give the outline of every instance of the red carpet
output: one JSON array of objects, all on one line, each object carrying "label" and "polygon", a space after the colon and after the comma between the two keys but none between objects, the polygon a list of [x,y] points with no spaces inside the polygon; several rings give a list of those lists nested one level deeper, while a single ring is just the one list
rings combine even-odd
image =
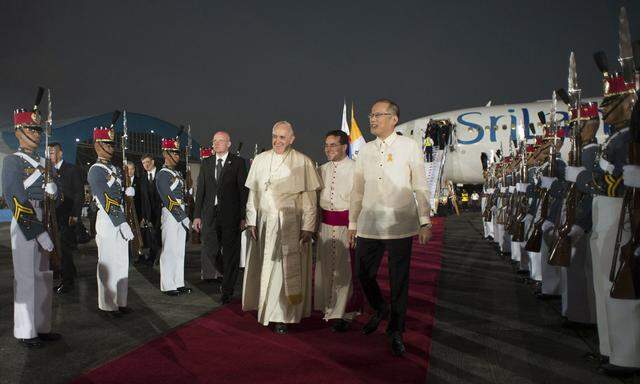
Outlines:
[{"label": "red carpet", "polygon": [[[444,223],[442,219],[434,217],[433,238],[427,247],[414,242],[406,330],[404,337],[407,353],[403,358],[392,358],[384,331],[386,324],[381,325],[377,333],[365,336],[360,333],[361,324],[368,319],[368,315],[361,316],[351,330],[344,334],[332,333],[318,312],[290,329],[289,335],[276,335],[268,328],[258,324],[253,313],[242,312],[239,303],[234,303],[195,320],[143,345],[119,358],[93,370],[76,379],[74,383],[378,383],[423,383],[426,379],[435,305],[437,280],[439,275]],[[387,268],[382,264],[379,277],[383,291],[388,294]]]}]

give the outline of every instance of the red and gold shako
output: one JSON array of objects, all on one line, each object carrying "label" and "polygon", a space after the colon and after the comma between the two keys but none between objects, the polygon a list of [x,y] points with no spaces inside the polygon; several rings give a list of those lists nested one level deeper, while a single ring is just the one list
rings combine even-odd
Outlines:
[{"label": "red and gold shako", "polygon": [[100,126],[94,128],[93,134],[93,138],[94,142],[98,142],[113,143],[115,140],[115,133],[113,127],[108,127]]},{"label": "red and gold shako", "polygon": [[40,115],[38,110],[26,110],[22,108],[15,110],[13,115],[14,127],[16,129],[24,127],[39,131],[43,130],[42,129],[42,119]]},{"label": "red and gold shako", "polygon": [[212,156],[213,152],[212,148],[208,147],[201,147],[200,150],[200,158],[203,160],[207,158]]},{"label": "red and gold shako", "polygon": [[[598,119],[598,108],[597,103],[593,102],[588,103],[581,103],[580,110],[580,121],[584,121],[592,119]],[[570,122],[574,122],[578,117],[578,111],[576,107],[570,109]]]},{"label": "red and gold shako", "polygon": [[177,138],[162,138],[161,143],[161,149],[164,151],[172,151],[176,152],[180,150],[180,146],[179,142]]}]

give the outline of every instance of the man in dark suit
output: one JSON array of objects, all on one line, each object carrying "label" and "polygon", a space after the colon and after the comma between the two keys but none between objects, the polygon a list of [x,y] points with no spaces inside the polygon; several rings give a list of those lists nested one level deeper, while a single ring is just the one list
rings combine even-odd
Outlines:
[{"label": "man in dark suit", "polygon": [[216,269],[223,274],[221,303],[225,304],[230,302],[239,272],[241,231],[245,228],[245,211],[248,194],[248,189],[244,186],[247,172],[245,159],[228,152],[231,145],[229,133],[220,130],[213,136],[213,148],[215,155],[203,160],[198,178],[197,184],[193,226],[195,230],[202,233],[202,275],[204,280]]},{"label": "man in dark suit", "polygon": [[[152,265],[160,253],[162,241],[161,237],[160,222],[162,206],[162,202],[155,186],[155,180],[157,172],[154,158],[149,154],[145,154],[141,160],[145,172],[141,176],[138,184],[139,186],[140,198],[136,203],[137,212],[141,223],[141,231],[145,248],[148,248],[148,252],[142,260],[137,260],[137,262]],[[137,196],[138,190],[135,191]]]},{"label": "man in dark suit", "polygon": [[60,143],[49,143],[49,151],[51,163],[55,170],[55,181],[62,194],[62,203],[56,207],[56,214],[59,230],[59,234],[61,242],[61,270],[60,270],[62,281],[55,289],[56,293],[61,294],[71,292],[74,288],[74,281],[76,274],[76,270],[73,259],[73,251],[76,247],[76,226],[81,217],[81,212],[84,201],[84,180],[79,170],[75,165],[63,160],[63,152]]}]

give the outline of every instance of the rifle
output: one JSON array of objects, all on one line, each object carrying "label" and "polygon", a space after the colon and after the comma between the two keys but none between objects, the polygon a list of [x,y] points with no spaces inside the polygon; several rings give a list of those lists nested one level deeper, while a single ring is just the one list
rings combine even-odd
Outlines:
[{"label": "rifle", "polygon": [[[49,254],[52,270],[60,270],[60,265],[62,248],[58,229],[59,227],[57,220],[56,207],[57,202],[55,198],[45,193],[44,196],[44,208],[43,223],[46,231],[49,233],[54,244],[54,249]],[[52,167],[49,149],[49,138],[51,134],[52,124],[52,104],[51,89],[47,89],[47,105],[48,109],[44,132],[45,134],[45,150],[46,150],[43,188],[52,181]],[[43,96],[44,88],[39,87],[34,108],[35,113]]]},{"label": "rifle", "polygon": [[[543,223],[547,220],[549,212],[549,204],[550,194],[548,190],[542,190],[540,198],[541,198],[540,209],[540,217],[533,225],[532,233],[525,246],[525,249],[530,252],[540,252],[543,234],[542,227]],[[555,169],[555,148],[557,137],[555,129],[552,129],[554,136],[554,142],[550,145],[549,162],[549,176],[553,176]],[[555,128],[555,117],[556,95],[554,90],[553,95],[553,105],[551,111],[551,121],[550,128]],[[546,123],[546,119],[544,113],[541,111],[538,115],[544,126]]]},{"label": "rifle", "polygon": [[[190,164],[190,157],[192,146],[191,126],[188,124],[186,129],[187,137],[187,144],[185,150],[185,182],[183,186],[184,190],[185,211],[190,220],[193,220],[195,204],[192,192],[193,182]],[[201,242],[200,233],[194,230],[190,230],[191,236],[191,244],[200,244]],[[181,126],[181,131],[184,131],[184,126]]]},{"label": "rifle", "polygon": [[[139,256],[143,254],[144,245],[142,235],[141,236],[140,224],[135,207],[135,202],[134,197],[124,195],[124,211],[126,219],[134,234],[134,238],[131,242],[132,251]],[[131,187],[131,181],[128,169],[126,151],[128,148],[128,130],[126,110],[123,110],[123,133],[121,137],[122,156],[124,184],[125,189]],[[117,117],[112,123],[112,125],[116,123]]]},{"label": "rifle", "polygon": [[[640,247],[640,191],[635,188],[627,188],[625,192],[616,241],[616,245],[610,272],[610,279],[612,283],[610,294],[611,298],[635,300],[640,299],[640,263],[637,254]],[[633,51],[629,59],[629,28],[626,13],[622,7],[621,15],[620,50],[621,56],[627,59],[623,62],[623,66],[632,64],[635,71],[636,87],[638,84],[638,74],[640,74],[640,42],[634,42]],[[630,123],[631,139],[629,143],[629,164],[640,165],[640,107],[636,101],[631,114]],[[624,208],[628,209],[629,218],[631,229],[631,237],[627,243],[618,248],[624,228],[626,212]],[[625,75],[625,81],[629,80]],[[627,62],[632,59],[632,63]]]},{"label": "rifle", "polygon": [[[516,216],[513,228],[512,240],[515,242],[523,242],[525,239],[525,225],[524,221],[527,214],[528,200],[526,192],[517,192],[516,211]],[[521,144],[521,158],[520,177],[521,183],[526,183],[527,179],[527,169],[526,165],[527,161],[527,153],[525,140]]]},{"label": "rifle", "polygon": [[[576,217],[577,203],[580,197],[576,185],[572,182],[570,185],[565,202],[565,221],[558,231],[558,236],[553,245],[550,252],[548,261],[548,265],[568,267],[571,262],[571,240],[569,234],[575,222]],[[570,58],[569,81],[569,90],[571,97],[563,89],[557,90],[560,97],[569,105],[574,105],[576,112],[576,120],[573,127],[573,133],[570,138],[571,142],[571,149],[569,161],[569,165],[574,166],[580,166],[580,156],[582,148],[580,135],[581,113],[580,91],[577,87],[577,77],[575,74],[575,59],[572,51]]]}]

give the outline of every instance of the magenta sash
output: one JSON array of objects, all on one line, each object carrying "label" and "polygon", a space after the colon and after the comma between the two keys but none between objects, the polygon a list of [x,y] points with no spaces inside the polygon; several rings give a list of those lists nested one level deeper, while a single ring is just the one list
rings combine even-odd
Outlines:
[{"label": "magenta sash", "polygon": [[322,209],[322,223],[332,226],[348,226],[349,222],[349,210],[341,211],[330,211]]}]

